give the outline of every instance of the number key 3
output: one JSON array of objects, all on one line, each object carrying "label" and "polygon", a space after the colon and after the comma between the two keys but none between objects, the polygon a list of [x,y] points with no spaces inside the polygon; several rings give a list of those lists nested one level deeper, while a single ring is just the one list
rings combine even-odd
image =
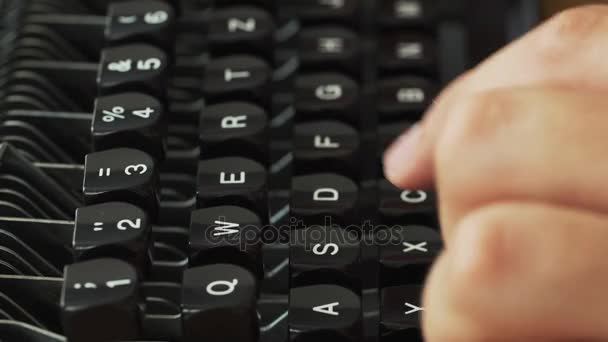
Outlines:
[{"label": "number key 3", "polygon": [[112,201],[125,201],[138,206],[150,213],[156,213],[158,206],[158,199],[157,186],[158,176],[154,161],[149,155],[138,150],[122,148],[88,154],[85,159],[85,173],[83,189],[86,203],[91,204]]}]

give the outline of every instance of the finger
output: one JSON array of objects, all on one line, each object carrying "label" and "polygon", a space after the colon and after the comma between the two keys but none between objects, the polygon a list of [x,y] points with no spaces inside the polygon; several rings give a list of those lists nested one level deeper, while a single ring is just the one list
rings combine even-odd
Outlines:
[{"label": "finger", "polygon": [[608,285],[608,259],[605,252],[608,241],[608,217],[583,211],[533,203],[503,203],[482,208],[463,219],[453,244],[432,270],[424,295],[424,329],[428,342],[458,341],[505,341],[608,340],[608,297],[605,292]]},{"label": "finger", "polygon": [[563,85],[578,89],[608,90],[608,70],[605,66],[605,59],[608,54],[608,46],[604,42],[608,29],[608,5],[593,5],[568,10],[556,16],[521,39],[504,49],[448,87],[431,108],[418,128],[403,136],[387,151],[384,161],[386,177],[400,187],[419,188],[431,185],[434,180],[434,161],[433,154],[438,138],[451,117],[458,116],[452,110],[453,103],[459,101],[462,97],[475,96],[476,92],[497,88],[529,84],[542,84]]},{"label": "finger", "polygon": [[476,97],[462,100],[454,105],[454,116],[438,141],[435,154],[440,216],[445,239],[448,245],[456,225],[464,216],[480,207],[502,200],[538,201],[608,213],[608,187],[604,181],[608,170],[608,161],[605,156],[608,150],[608,141],[605,137],[608,129],[608,117],[604,111],[608,106],[608,101],[602,93],[578,92],[558,87],[523,87],[497,90],[480,94]]}]

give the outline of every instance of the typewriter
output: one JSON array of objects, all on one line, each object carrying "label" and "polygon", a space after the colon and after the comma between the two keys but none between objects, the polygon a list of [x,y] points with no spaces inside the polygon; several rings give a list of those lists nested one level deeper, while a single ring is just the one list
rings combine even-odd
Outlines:
[{"label": "typewriter", "polygon": [[539,19],[535,0],[128,0],[4,0],[0,2],[0,336],[1,342],[182,342],[215,342],[420,341],[421,293],[426,273],[442,247],[432,189],[397,189],[382,177],[381,155],[392,140],[419,119],[443,86],[504,44],[528,30]]}]

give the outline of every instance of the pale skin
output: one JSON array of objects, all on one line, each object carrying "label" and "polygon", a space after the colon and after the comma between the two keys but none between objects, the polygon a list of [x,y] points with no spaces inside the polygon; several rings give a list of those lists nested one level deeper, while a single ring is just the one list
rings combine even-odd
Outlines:
[{"label": "pale skin", "polygon": [[426,340],[431,342],[534,341],[608,341],[608,5],[593,5],[568,10],[555,16],[524,37],[504,49],[456,81],[443,92],[418,126],[398,139],[385,155],[385,175],[396,185],[409,189],[434,187],[438,190],[440,216],[446,248],[429,275],[424,296],[423,328]]}]

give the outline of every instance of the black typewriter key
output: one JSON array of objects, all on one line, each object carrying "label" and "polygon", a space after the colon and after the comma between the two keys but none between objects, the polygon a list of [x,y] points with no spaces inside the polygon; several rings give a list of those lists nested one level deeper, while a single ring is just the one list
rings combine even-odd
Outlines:
[{"label": "black typewriter key", "polygon": [[263,104],[269,103],[270,91],[269,87],[272,75],[272,71],[269,65],[261,59],[247,55],[235,55],[237,56],[224,57],[212,60],[206,68],[203,84],[203,92],[214,102],[228,100],[232,101],[236,99],[243,100],[249,100]]},{"label": "black typewriter key", "polygon": [[378,3],[378,10],[377,19],[380,25],[387,27],[427,27],[435,21],[439,4],[434,0],[429,1],[425,0],[385,0]]},{"label": "black typewriter key", "polygon": [[64,333],[69,341],[78,342],[101,342],[121,340],[132,340],[138,338],[139,323],[138,292],[138,280],[136,271],[132,266],[124,262],[112,259],[97,259],[67,266],[64,271],[65,280],[60,300]]},{"label": "black typewriter key", "polygon": [[133,44],[116,47],[107,48],[102,51],[101,62],[98,78],[98,85],[102,94],[133,91],[143,91],[159,98],[164,98],[166,90],[169,62],[167,54],[158,48],[151,45],[139,44]]},{"label": "black typewriter key", "polygon": [[158,160],[163,160],[165,152],[165,146],[164,137],[166,129],[164,122],[164,108],[160,101],[148,95],[140,93],[123,93],[123,94],[104,96],[96,99],[94,107],[94,117],[92,123],[92,132],[94,148],[97,151],[121,147],[131,147],[148,153]]},{"label": "black typewriter key", "polygon": [[426,79],[414,77],[403,77],[383,80],[378,83],[377,98],[378,96],[377,107],[378,113],[381,119],[407,119],[418,120],[432,103],[437,93],[437,86],[430,81]]},{"label": "black typewriter key", "polygon": [[354,230],[348,230],[334,226],[311,226],[306,228],[294,230],[295,237],[291,240],[290,251],[290,271],[293,278],[292,286],[310,285],[327,283],[331,277],[330,272],[341,272],[344,280],[349,277],[353,280],[358,278],[357,269],[361,257],[360,234]]},{"label": "black typewriter key", "polygon": [[158,206],[157,181],[158,176],[155,164],[152,158],[147,154],[138,150],[122,148],[88,154],[85,158],[85,171],[83,187],[86,204],[93,204],[112,201],[125,201],[138,206],[150,213],[155,213]]},{"label": "black typewriter key", "polygon": [[324,27],[306,28],[301,31],[298,37],[298,53],[302,67],[322,68],[326,69],[331,68],[346,69],[346,71],[357,72],[360,54],[360,38],[351,30],[333,26]]},{"label": "black typewriter key", "polygon": [[300,123],[295,125],[294,134],[294,146],[295,172],[302,174],[315,172],[335,172],[351,176],[356,176],[358,154],[360,146],[360,139],[359,134],[354,128],[349,125],[336,121],[323,120]]},{"label": "black typewriter key", "polygon": [[395,71],[411,71],[432,73],[436,67],[437,59],[436,43],[431,39],[423,35],[401,34],[396,35],[390,35],[381,38],[379,50],[379,67],[383,70],[390,74]]},{"label": "black typewriter key", "polygon": [[381,290],[380,299],[380,333],[382,342],[411,341],[423,341],[421,334],[421,318],[424,308],[421,303],[422,286],[416,285],[407,285],[405,286],[397,286],[385,288]]},{"label": "black typewriter key", "polygon": [[290,208],[292,217],[302,220],[306,224],[324,224],[329,218],[338,220],[338,223],[355,221],[358,197],[358,187],[351,179],[335,174],[323,173],[309,175],[297,176],[292,179]]},{"label": "black typewriter key", "polygon": [[294,15],[305,22],[313,23],[324,22],[337,22],[350,23],[354,25],[358,24],[358,15],[362,0],[294,0],[290,2],[294,10]]},{"label": "black typewriter key", "polygon": [[298,76],[295,83],[295,106],[298,118],[323,118],[334,117],[349,120],[347,121],[358,122],[358,110],[359,86],[355,81],[345,75],[334,73],[317,73]]},{"label": "black typewriter key", "polygon": [[379,213],[384,224],[402,224],[403,222],[425,224],[433,224],[437,222],[436,217],[436,198],[435,193],[431,191],[399,189],[388,181],[383,179],[378,182],[379,197]]},{"label": "black typewriter key", "polygon": [[182,311],[183,333],[185,341],[192,342],[204,341],[211,342],[237,341],[242,342],[253,342],[258,341],[259,329],[256,309],[257,287],[257,281],[253,274],[247,270],[236,265],[224,264],[216,264],[188,269],[184,273],[182,285]]},{"label": "black typewriter key", "polygon": [[209,34],[208,38],[211,45],[213,55],[220,55],[232,53],[252,53],[256,55],[266,55],[272,52],[275,26],[273,18],[267,11],[257,8],[249,6],[239,6],[237,7],[223,8],[213,11],[209,24]]},{"label": "black typewriter key", "polygon": [[379,250],[379,260],[381,268],[381,282],[386,285],[415,284],[422,283],[425,281],[429,268],[441,252],[443,245],[440,233],[435,229],[425,226],[394,226],[389,228],[376,231],[376,239]]},{"label": "black typewriter key", "polygon": [[243,102],[227,102],[209,106],[203,109],[200,118],[199,130],[201,153],[203,158],[210,158],[222,156],[231,156],[242,155],[251,156],[258,161],[266,163],[268,158],[268,117],[264,109],[254,104]]},{"label": "black typewriter key", "polygon": [[175,14],[173,8],[168,3],[161,1],[127,1],[125,2],[111,3],[108,9],[108,17],[109,23],[106,29],[105,36],[107,41],[114,45],[127,43],[142,42],[154,44],[167,49],[173,43],[175,32]]},{"label": "black typewriter key", "polygon": [[303,287],[291,288],[289,296],[289,319],[290,341],[359,341],[362,333],[361,328],[362,314],[361,301],[358,295],[351,291],[342,287],[334,285],[316,285]]},{"label": "black typewriter key", "polygon": [[102,257],[111,257],[120,258],[138,267],[146,266],[149,239],[151,228],[148,216],[143,210],[129,203],[115,202],[109,202],[101,204],[84,207],[77,209],[75,217],[75,228],[73,238],[73,247],[77,261]]},{"label": "black typewriter key", "polygon": [[189,239],[190,251],[190,265],[200,265],[227,262],[245,267],[260,278],[262,277],[261,238],[262,221],[256,214],[250,210],[234,206],[219,206],[195,210],[191,215]]},{"label": "black typewriter key", "polygon": [[267,193],[267,172],[263,165],[259,163],[249,159],[238,157],[227,157],[207,160],[199,162],[198,175],[198,189],[197,194],[199,207],[207,207],[221,205],[233,205],[242,206],[254,210],[264,222],[268,216]]}]

